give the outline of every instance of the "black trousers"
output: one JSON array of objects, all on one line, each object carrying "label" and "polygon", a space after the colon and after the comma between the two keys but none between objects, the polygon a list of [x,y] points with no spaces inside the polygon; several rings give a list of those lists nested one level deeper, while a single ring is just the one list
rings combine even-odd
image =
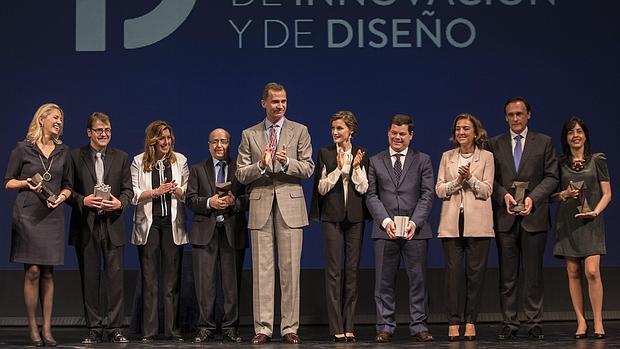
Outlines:
[{"label": "black trousers", "polygon": [[[476,323],[477,318],[481,301],[483,297],[483,286],[490,243],[490,238],[462,237],[456,238],[442,238],[442,243],[444,252],[446,269],[445,270],[445,296],[448,321],[450,325],[454,325],[459,324],[463,321],[467,323]],[[465,275],[465,299],[464,310],[462,313],[459,303],[461,289],[461,282]]]},{"label": "black trousers", "polygon": [[496,240],[498,248],[500,276],[500,303],[504,324],[518,330],[520,324],[517,315],[518,304],[517,291],[520,264],[524,275],[523,279],[522,292],[524,300],[523,308],[526,316],[529,329],[536,327],[542,327],[543,309],[543,260],[547,237],[547,232],[527,232],[521,226],[521,219],[519,216],[510,230],[506,232],[496,232]]},{"label": "black trousers", "polygon": [[182,257],[182,247],[174,243],[172,232],[172,224],[169,217],[162,217],[154,216],[146,245],[138,245],[139,257],[142,275],[142,285],[143,319],[142,328],[143,336],[156,336],[158,332],[158,288],[159,276],[161,272],[164,307],[164,332],[165,336],[179,335],[178,320],[179,301],[180,293]]},{"label": "black trousers", "polygon": [[[357,283],[364,226],[364,222],[352,223],[346,221],[342,222],[322,222],[322,226],[324,241],[326,298],[330,334],[338,334],[354,331],[354,319],[356,304],[358,298]],[[344,274],[342,263],[344,257]]]},{"label": "black trousers", "polygon": [[[86,325],[89,329],[100,330],[105,327],[113,330],[123,328],[124,312],[124,272],[123,268],[124,246],[114,246],[110,240],[105,223],[105,217],[95,219],[92,235],[86,245],[75,245],[79,265]],[[103,272],[101,270],[103,260]]]},{"label": "black trousers", "polygon": [[[239,296],[240,278],[239,271],[242,267],[243,257],[239,258],[238,253],[244,254],[245,250],[236,250],[229,244],[224,227],[218,227],[211,241],[206,245],[192,245],[192,257],[196,296],[200,314],[197,327],[215,331],[217,326],[216,314],[221,315],[221,327],[223,331],[238,328],[239,308]],[[222,298],[222,306],[221,313],[217,314],[216,301],[219,293]],[[221,289],[218,289],[217,285],[221,285]]]}]

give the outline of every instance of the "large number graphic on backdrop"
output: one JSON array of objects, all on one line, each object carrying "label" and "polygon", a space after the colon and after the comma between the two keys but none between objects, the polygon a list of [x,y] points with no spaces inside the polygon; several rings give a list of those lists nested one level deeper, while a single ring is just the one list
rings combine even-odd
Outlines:
[{"label": "large number graphic on backdrop", "polygon": [[[172,34],[188,17],[194,7],[196,0],[163,0],[153,10],[139,17],[124,20],[124,48],[129,49],[136,49],[154,44]],[[76,0],[76,51],[106,51],[106,0]]]}]

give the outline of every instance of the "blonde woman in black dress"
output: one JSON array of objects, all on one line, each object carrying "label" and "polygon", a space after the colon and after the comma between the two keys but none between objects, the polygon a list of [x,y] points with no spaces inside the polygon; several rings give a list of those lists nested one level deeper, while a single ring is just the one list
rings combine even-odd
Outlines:
[{"label": "blonde woman in black dress", "polygon": [[[69,148],[60,141],[64,122],[63,112],[58,105],[49,103],[40,106],[34,115],[27,132],[26,139],[18,143],[11,153],[5,176],[5,188],[18,190],[13,212],[10,262],[24,263],[24,294],[30,338],[34,346],[57,346],[51,331],[51,321],[54,291],[53,266],[64,264],[64,211],[60,206],[71,193],[71,166]],[[41,333],[36,322],[36,309],[39,299],[41,303],[43,324]],[[43,189],[43,185],[57,195],[53,203],[47,200],[49,196]],[[43,177],[42,182],[36,185],[32,178],[37,173]]]}]

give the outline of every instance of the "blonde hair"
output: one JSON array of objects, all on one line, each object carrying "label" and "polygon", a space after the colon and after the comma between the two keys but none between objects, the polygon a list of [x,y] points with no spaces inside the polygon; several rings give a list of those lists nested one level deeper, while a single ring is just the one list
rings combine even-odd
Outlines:
[{"label": "blonde hair", "polygon": [[57,110],[60,114],[63,121],[61,125],[59,135],[51,137],[52,141],[56,144],[62,144],[60,137],[62,134],[64,126],[64,114],[61,108],[57,104],[51,103],[47,103],[40,106],[35,113],[29,125],[28,130],[26,137],[27,141],[34,144],[43,137],[42,119],[48,116],[53,110]]},{"label": "blonde hair", "polygon": [[146,172],[152,171],[154,166],[157,161],[155,147],[156,143],[163,138],[163,133],[165,130],[169,130],[172,141],[169,152],[165,154],[163,160],[165,165],[168,166],[176,162],[176,158],[174,152],[174,146],[175,138],[171,126],[164,121],[160,120],[156,120],[148,125],[145,131],[145,140],[143,162],[143,171]]}]

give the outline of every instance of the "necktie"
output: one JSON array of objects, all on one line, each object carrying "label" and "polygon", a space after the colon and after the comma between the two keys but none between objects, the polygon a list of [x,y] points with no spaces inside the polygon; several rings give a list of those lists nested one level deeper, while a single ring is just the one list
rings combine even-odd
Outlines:
[{"label": "necktie", "polygon": [[280,126],[276,124],[272,124],[274,125],[270,126],[269,142],[269,146],[273,148],[276,148],[277,146],[277,128]]},{"label": "necktie", "polygon": [[217,183],[224,183],[225,181],[225,170],[227,163],[224,161],[219,161],[217,165],[219,168],[217,175],[216,182]]},{"label": "necktie", "polygon": [[102,157],[102,153],[98,152],[94,155],[96,155],[95,164],[95,172],[97,181],[97,185],[103,183],[104,167]]},{"label": "necktie", "polygon": [[400,182],[400,178],[402,174],[402,164],[400,158],[403,154],[397,153],[393,155],[396,157],[394,164],[394,171],[396,182],[398,183]]},{"label": "necktie", "polygon": [[522,148],[521,139],[524,137],[520,135],[517,135],[514,137],[515,141],[515,145],[513,157],[514,157],[515,170],[518,171],[519,169],[519,165],[521,160],[522,152]]}]

